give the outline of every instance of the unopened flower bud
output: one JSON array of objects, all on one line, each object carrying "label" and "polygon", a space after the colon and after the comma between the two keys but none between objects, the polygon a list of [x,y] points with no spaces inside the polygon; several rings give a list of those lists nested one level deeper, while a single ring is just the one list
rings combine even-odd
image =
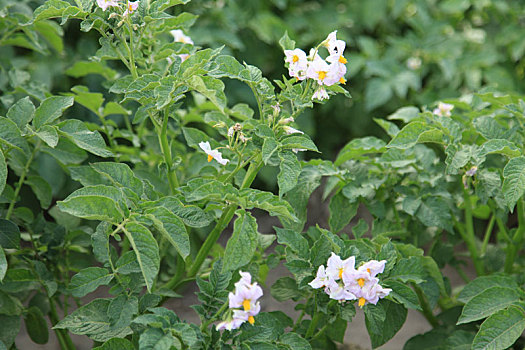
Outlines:
[{"label": "unopened flower bud", "polygon": [[242,125],[240,123],[236,123],[233,127],[233,130],[236,131],[241,131],[242,129]]},{"label": "unopened flower bud", "polygon": [[234,128],[232,127],[231,126],[228,130],[227,135],[229,138],[233,137],[234,133]]},{"label": "unopened flower bud", "polygon": [[279,121],[279,124],[283,125],[284,124],[288,124],[292,122],[294,122],[294,118],[292,117],[287,117],[289,118],[284,118]]},{"label": "unopened flower bud", "polygon": [[109,17],[109,19],[112,19],[117,17],[119,15],[115,12],[112,12]]},{"label": "unopened flower bud", "polygon": [[478,169],[478,167],[476,166],[471,167],[465,174],[466,174],[466,175],[471,177],[475,175]]},{"label": "unopened flower bud", "polygon": [[247,138],[242,132],[239,136],[239,140],[240,138],[241,142],[246,143],[247,141],[251,139],[252,138]]}]

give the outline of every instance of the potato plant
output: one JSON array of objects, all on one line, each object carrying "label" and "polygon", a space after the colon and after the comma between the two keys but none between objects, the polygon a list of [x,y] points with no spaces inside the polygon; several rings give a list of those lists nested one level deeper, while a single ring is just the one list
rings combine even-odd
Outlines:
[{"label": "potato plant", "polygon": [[[352,62],[337,31],[328,32],[311,50],[299,46],[284,32],[278,44],[288,75],[270,82],[256,66],[240,62],[221,48],[204,48],[186,33],[198,18],[184,11],[187,1],[47,0],[33,10],[24,2],[6,2],[1,8],[0,45],[10,59],[1,59],[0,174],[0,349],[15,349],[22,318],[33,342],[45,345],[54,331],[61,349],[76,349],[70,334],[87,336],[97,349],[332,349],[342,342],[358,307],[363,309],[372,346],[377,348],[392,338],[405,323],[408,308],[421,312],[434,330],[408,340],[405,349],[438,348],[504,349],[523,346],[525,323],[523,248],[525,242],[523,126],[525,107],[522,95],[486,90],[422,107],[406,106],[384,119],[375,120],[390,138],[389,143],[373,136],[351,140],[333,161],[321,158],[316,143],[295,124],[306,111],[328,103],[335,94],[351,98],[345,85]],[[63,60],[63,26],[78,26],[84,36],[96,37],[96,46],[81,49],[87,54],[69,59],[66,73],[76,84],[63,90],[50,89],[51,83],[39,80],[39,59]],[[197,287],[198,304],[192,306],[201,322],[190,323],[164,304],[192,285]],[[327,227],[306,225],[308,200],[320,185],[330,210]],[[266,311],[261,296],[267,292],[276,300],[294,303],[297,315]],[[265,168],[276,169],[276,194],[255,187],[253,183]],[[260,234],[256,216],[271,215],[280,221],[271,234]],[[464,278],[464,285],[452,286],[441,271],[448,264]],[[281,264],[291,273],[266,287],[267,275]],[[232,103],[227,85],[243,91],[246,101]],[[472,263],[477,277],[471,280],[463,269]],[[372,220],[361,219],[357,211],[370,213]]]}]

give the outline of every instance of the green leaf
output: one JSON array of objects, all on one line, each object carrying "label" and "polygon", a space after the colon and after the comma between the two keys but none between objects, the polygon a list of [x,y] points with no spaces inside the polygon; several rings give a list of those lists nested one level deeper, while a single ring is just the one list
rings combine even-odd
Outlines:
[{"label": "green leaf", "polygon": [[417,284],[424,282],[424,278],[425,274],[423,266],[420,257],[413,256],[409,258],[404,258],[398,261],[391,273],[389,278],[393,278],[398,280],[402,282],[413,282]]},{"label": "green leaf", "polygon": [[72,142],[65,138],[60,138],[58,143],[55,148],[50,148],[45,146],[41,147],[42,151],[50,155],[60,162],[65,165],[74,164],[79,164],[83,162],[87,157],[87,153],[83,150],[78,147]]},{"label": "green leaf", "polygon": [[382,79],[378,78],[374,78],[368,81],[365,91],[365,107],[368,112],[382,105],[388,101],[392,97],[393,93],[389,83]]},{"label": "green leaf", "polygon": [[96,290],[99,286],[104,285],[108,285],[113,278],[113,274],[110,274],[108,270],[104,268],[94,267],[90,267],[80,271],[71,278],[71,281],[68,287],[68,291],[75,297],[82,297]]},{"label": "green leaf", "polygon": [[419,116],[419,110],[417,107],[411,106],[407,106],[401,108],[397,110],[392,114],[391,114],[386,118],[389,120],[400,120],[404,122],[404,123],[408,123]]},{"label": "green leaf", "polygon": [[289,347],[289,349],[298,350],[311,350],[312,348],[309,342],[298,334],[293,332],[289,332],[284,334],[279,338],[279,342]]},{"label": "green leaf", "polygon": [[131,342],[129,340],[120,338],[112,338],[114,339],[110,339],[103,344],[92,349],[95,350],[135,350],[135,348]]},{"label": "green leaf", "polygon": [[110,180],[114,185],[121,187],[125,187],[130,189],[140,197],[143,193],[143,184],[141,180],[135,176],[135,175],[128,165],[124,163],[104,162],[99,163],[95,163],[90,165],[94,170]]},{"label": "green leaf", "polygon": [[438,227],[446,230],[453,233],[453,228],[451,224],[452,220],[451,214],[447,202],[440,197],[426,197],[421,203],[416,213],[416,217],[425,225],[431,227]]},{"label": "green leaf", "polygon": [[177,250],[180,255],[185,258],[190,254],[190,244],[189,237],[183,222],[173,213],[163,207],[157,207],[144,212],[151,215],[154,226]]},{"label": "green leaf", "polygon": [[483,157],[489,154],[501,154],[506,156],[510,158],[517,157],[521,155],[520,149],[512,142],[508,140],[504,139],[492,139],[484,143],[479,150],[478,157]]},{"label": "green leaf", "polygon": [[6,256],[1,244],[0,245],[0,283],[2,282],[6,274],[6,273],[8,266]]},{"label": "green leaf", "polygon": [[17,293],[23,291],[27,291],[40,288],[41,284],[39,283],[37,278],[32,271],[25,269],[19,269],[11,268],[7,270],[7,271],[2,284],[0,284],[0,289],[6,292],[11,293]]},{"label": "green leaf", "polygon": [[27,96],[17,101],[14,105],[12,105],[9,109],[6,116],[14,122],[15,122],[20,130],[24,130],[26,125],[32,120],[35,112],[35,108],[29,96]]},{"label": "green leaf", "polygon": [[86,335],[95,341],[104,342],[112,338],[121,338],[132,333],[131,329],[128,326],[124,327],[112,327],[110,318],[108,315],[108,310],[111,303],[111,299],[96,299],[89,303],[79,308],[67,316],[53,327],[55,329],[66,329],[75,334],[82,335]]},{"label": "green leaf", "polygon": [[525,329],[525,313],[523,309],[517,306],[512,305],[507,309],[501,310],[495,313],[484,321],[474,339],[472,346],[472,350],[502,350],[511,347],[514,343],[521,335]]},{"label": "green leaf", "polygon": [[294,230],[280,228],[278,227],[274,227],[275,232],[276,231],[278,243],[287,245],[291,250],[300,256],[304,257],[308,257],[309,253],[309,245],[307,239],[302,235]]},{"label": "green leaf", "polygon": [[239,203],[244,209],[258,208],[266,211],[273,216],[278,216],[282,219],[283,218],[296,221],[297,219],[294,214],[292,207],[287,201],[283,200],[269,192],[249,188],[240,190],[237,197],[232,196],[231,192],[227,193],[225,197],[227,201]]},{"label": "green leaf", "polygon": [[179,217],[183,221],[185,225],[199,228],[208,226],[213,220],[213,216],[202,209],[196,206],[192,205],[184,205],[180,200],[173,196],[166,196],[161,199],[155,202],[155,206],[160,206],[164,207],[172,212]]},{"label": "green leaf", "polygon": [[473,333],[461,330],[456,330],[446,339],[444,345],[445,349],[456,350],[470,350],[474,339],[475,334]]},{"label": "green leaf", "polygon": [[310,138],[304,135],[300,135],[302,136],[290,136],[283,138],[281,142],[283,149],[305,149],[311,151],[318,152],[318,150],[316,146]]},{"label": "green leaf", "polygon": [[331,198],[329,206],[330,213],[329,222],[330,230],[336,233],[343,229],[352,219],[356,215],[359,204],[358,202],[350,203],[350,201],[344,196],[342,192],[339,192]]},{"label": "green leaf", "polygon": [[277,178],[279,190],[279,197],[281,197],[286,193],[293,189],[297,184],[298,179],[301,171],[301,166],[296,156],[289,152],[283,152],[279,154],[280,158],[280,171]]},{"label": "green leaf", "polygon": [[99,74],[103,76],[107,80],[111,81],[116,77],[117,73],[116,71],[106,66],[103,61],[98,62],[96,61],[77,61],[72,67],[68,68],[65,72],[66,74],[75,78],[83,77],[89,74]]},{"label": "green leaf", "polygon": [[228,242],[225,249],[223,261],[223,271],[232,271],[244,266],[250,262],[257,248],[258,239],[257,232],[257,224],[255,218],[249,213],[243,210],[238,210],[236,213],[238,217],[235,221],[233,233]]},{"label": "green leaf", "polygon": [[44,125],[43,127],[39,129],[36,133],[36,135],[50,147],[53,148],[58,144],[59,139],[56,127],[48,125]]},{"label": "green leaf", "polygon": [[289,38],[288,33],[286,30],[285,33],[281,38],[280,37],[279,44],[283,50],[294,50],[295,46],[295,41]]},{"label": "green leaf", "polygon": [[98,116],[100,112],[101,107],[104,102],[104,98],[101,93],[97,93],[89,92],[88,88],[84,86],[75,86],[71,90],[76,94],[72,95],[76,103],[80,104],[91,111]]},{"label": "green leaf", "polygon": [[170,334],[165,334],[161,329],[155,328],[149,328],[140,335],[139,343],[139,349],[152,350],[171,349],[175,342],[174,337]]},{"label": "green leaf", "polygon": [[303,296],[302,292],[298,288],[296,281],[292,278],[287,276],[286,277],[282,277],[277,280],[271,287],[271,294],[273,298],[280,302],[292,299],[297,300]]},{"label": "green leaf", "polygon": [[392,292],[389,295],[402,304],[407,308],[415,309],[417,310],[421,310],[421,307],[419,305],[419,301],[417,295],[414,290],[407,285],[407,284],[392,280],[385,282],[385,286],[391,288]]},{"label": "green leaf", "polygon": [[8,175],[7,164],[3,153],[0,149],[0,195],[1,195],[5,187],[7,180],[7,173]]},{"label": "green leaf", "polygon": [[505,308],[519,300],[519,293],[514,289],[499,286],[487,289],[472,298],[466,303],[458,320],[457,325],[467,323],[488,317],[496,312]]},{"label": "green leaf", "polygon": [[268,162],[272,157],[277,150],[278,150],[279,146],[275,138],[271,137],[268,137],[264,139],[264,141],[261,152],[262,152],[262,159],[264,162],[264,164],[268,164]]},{"label": "green leaf", "polygon": [[367,154],[380,153],[385,151],[385,147],[386,143],[382,140],[371,136],[367,137],[355,139],[346,144],[343,148],[339,153],[334,163],[337,167],[338,166],[351,159]]},{"label": "green leaf", "polygon": [[16,124],[11,120],[4,117],[0,117],[0,145],[3,143],[10,147],[18,149],[28,155],[30,152],[28,144],[24,137],[21,136],[21,133]]},{"label": "green leaf", "polygon": [[95,231],[91,236],[91,242],[93,249],[93,253],[97,261],[104,263],[108,263],[110,255],[109,240],[109,236],[112,231],[111,225],[107,222],[100,222]]},{"label": "green leaf", "polygon": [[497,275],[492,275],[490,276],[481,276],[468,283],[461,291],[457,298],[457,300],[463,303],[467,303],[469,301],[474,297],[480,294],[484,291],[492,287],[505,286],[509,288],[519,288],[516,282],[511,276]]},{"label": "green leaf", "polygon": [[226,97],[224,93],[224,84],[221,80],[208,76],[201,76],[195,75],[186,81],[189,87],[197,91],[206,97],[223,113],[226,106]]},{"label": "green leaf", "polygon": [[105,157],[113,156],[113,153],[107,149],[103,138],[98,131],[90,131],[85,124],[79,120],[71,119],[63,122],[59,125],[60,132],[64,134],[69,139],[79,147],[98,156]]},{"label": "green leaf", "polygon": [[52,123],[54,121],[59,118],[66,109],[73,105],[75,99],[71,96],[52,96],[45,99],[36,110],[34,115],[33,124],[36,129],[40,129],[43,125]]},{"label": "green leaf", "polygon": [[3,327],[0,327],[0,344],[4,344],[7,349],[10,349],[14,342],[16,337],[20,330],[20,316],[9,316],[0,314],[0,323]]},{"label": "green leaf", "polygon": [[209,140],[209,138],[205,133],[198,129],[194,128],[182,127],[183,134],[189,147],[192,147],[200,149],[198,145],[200,142],[204,142]]},{"label": "green leaf", "polygon": [[19,228],[16,224],[11,221],[3,219],[0,219],[0,246],[6,249],[20,249],[20,232]]},{"label": "green leaf", "polygon": [[43,314],[39,308],[35,306],[33,306],[28,309],[26,314],[24,316],[25,323],[28,335],[30,336],[31,340],[37,344],[46,344],[49,339],[49,335],[48,326]]},{"label": "green leaf", "polygon": [[430,142],[439,143],[443,143],[443,133],[439,129],[432,127],[425,123],[421,122],[411,122],[402,129],[399,132],[389,143],[386,147],[393,148],[406,149],[410,148],[414,146],[418,143]]},{"label": "green leaf", "polygon": [[109,221],[113,223],[119,223],[124,219],[124,215],[118,203],[123,201],[121,192],[117,189],[113,187],[101,185],[95,186],[88,186],[75,191],[64,200],[57,203],[58,207],[64,212],[82,218],[93,220]]},{"label": "green leaf", "polygon": [[[448,350],[449,348],[444,348],[444,343],[447,337],[448,333],[441,329],[435,329],[423,334],[419,334],[409,339],[405,344],[402,350],[419,350],[423,349],[428,350]],[[469,348],[463,350],[470,350],[470,346]],[[455,349],[454,347],[449,349]]]},{"label": "green leaf", "polygon": [[135,222],[131,222],[126,225],[124,231],[136,255],[143,276],[146,283],[146,286],[149,292],[151,292],[152,287],[159,270],[160,264],[160,260],[158,244],[149,230],[142,225]]},{"label": "green leaf", "polygon": [[502,189],[505,200],[510,211],[513,212],[514,207],[519,199],[522,197],[525,191],[525,156],[521,156],[516,158],[511,159],[506,165],[503,171],[504,179]]},{"label": "green leaf", "polygon": [[369,304],[364,307],[366,326],[371,339],[372,347],[375,348],[384,344],[394,336],[401,328],[406,320],[407,310],[401,305],[386,299],[382,299],[377,305]]},{"label": "green leaf", "polygon": [[50,185],[43,178],[39,176],[28,176],[26,180],[26,184],[28,184],[32,189],[34,193],[40,202],[40,204],[43,209],[47,209],[50,205],[52,201],[52,189]]}]

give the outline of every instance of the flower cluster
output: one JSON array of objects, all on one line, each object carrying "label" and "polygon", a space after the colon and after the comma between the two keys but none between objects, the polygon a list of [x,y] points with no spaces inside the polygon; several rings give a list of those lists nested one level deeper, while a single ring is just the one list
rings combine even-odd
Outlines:
[{"label": "flower cluster", "polygon": [[[119,4],[117,0],[97,0],[97,5],[105,12],[108,7],[119,7]],[[128,16],[126,15],[131,14],[138,8],[139,4],[139,1],[128,1],[126,6],[126,10],[124,11],[123,16]]]},{"label": "flower cluster", "polygon": [[448,117],[451,116],[451,110],[455,107],[451,104],[440,102],[438,103],[438,107],[433,110],[433,114],[440,116],[444,116]]},{"label": "flower cluster", "polygon": [[316,289],[325,287],[324,291],[333,299],[340,301],[358,300],[358,306],[362,307],[368,303],[376,304],[380,298],[387,296],[392,290],[388,288],[384,288],[379,284],[379,280],[376,276],[384,271],[386,261],[371,260],[363,264],[356,269],[354,255],[345,260],[343,260],[333,252],[331,256],[328,260],[326,269],[323,264],[318,269],[316,278],[308,284],[312,287]]},{"label": "flower cluster", "polygon": [[241,278],[235,285],[235,291],[229,293],[229,311],[226,320],[216,325],[216,330],[230,330],[239,328],[243,323],[247,321],[252,325],[255,321],[254,317],[260,312],[260,304],[257,300],[264,294],[260,286],[258,286],[257,282],[251,283],[251,275],[247,272],[239,271]]},{"label": "flower cluster", "polygon": [[343,54],[346,46],[345,42],[336,38],[336,30],[329,35],[320,45],[327,48],[329,55],[325,60],[319,55],[318,48],[311,49],[308,56],[302,49],[285,50],[285,61],[288,65],[289,75],[299,80],[303,80],[309,78],[315,80],[319,86],[311,98],[321,100],[330,98],[324,86],[330,86],[338,83],[345,84],[346,81],[344,77],[347,70],[346,65],[347,61]]},{"label": "flower cluster", "polygon": [[222,156],[221,152],[216,149],[212,150],[210,145],[208,141],[204,142],[199,142],[199,146],[208,156],[208,162],[211,162],[212,159],[214,159],[222,165],[226,165],[229,161],[228,159],[224,159]]},{"label": "flower cluster", "polygon": [[[194,45],[193,41],[189,36],[185,35],[183,31],[179,29],[175,30],[171,30],[170,33],[174,38],[174,41],[177,42]],[[189,56],[189,54],[181,54],[177,56],[179,56],[183,63]],[[172,59],[168,58],[169,62],[170,61]]]}]

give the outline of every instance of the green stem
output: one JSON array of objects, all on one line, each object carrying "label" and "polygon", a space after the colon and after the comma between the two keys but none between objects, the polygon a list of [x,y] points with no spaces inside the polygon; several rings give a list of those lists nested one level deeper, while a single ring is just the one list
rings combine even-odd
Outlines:
[{"label": "green stem", "polygon": [[316,339],[320,336],[322,335],[329,325],[330,324],[326,324],[309,340],[311,341]]},{"label": "green stem", "polygon": [[229,304],[227,300],[216,313],[208,320],[201,325],[201,331],[204,332],[210,324],[216,320],[227,308],[228,308]]},{"label": "green stem", "polygon": [[27,162],[26,163],[21,175],[14,193],[13,199],[9,205],[5,219],[8,220],[11,216],[20,191],[22,187],[28,172],[31,164],[41,144],[41,140],[39,139],[30,156]]},{"label": "green stem", "polygon": [[518,253],[522,246],[525,239],[525,221],[523,199],[519,199],[517,203],[518,228],[512,238],[512,243],[508,244],[507,251],[504,269],[505,273],[512,273],[514,263],[516,259]]},{"label": "green stem", "polygon": [[313,333],[315,330],[320,317],[320,313],[317,312],[316,307],[316,295],[314,295],[314,313],[311,321],[307,330],[304,337],[308,339],[312,337]]},{"label": "green stem", "polygon": [[493,230],[496,219],[495,215],[493,214],[490,219],[485,232],[484,238],[482,244],[481,251],[480,255],[483,256],[486,252],[487,247]]},{"label": "green stem", "polygon": [[[65,350],[72,350],[76,349],[76,348],[68,334],[67,330],[61,329],[55,329],[55,333],[57,334],[57,338],[59,338],[59,343],[61,339],[62,340],[61,344],[61,348]],[[50,314],[49,314],[52,325],[55,326],[59,322],[59,318],[56,309],[56,305],[52,297],[49,297],[50,307]]]},{"label": "green stem", "polygon": [[292,331],[296,331],[296,330],[299,326],[302,321],[303,318],[306,312],[306,309],[309,301],[311,297],[310,295],[306,300],[304,307],[301,311],[301,312],[292,329]]},{"label": "green stem", "polygon": [[125,38],[124,41],[125,43],[129,53],[130,69],[131,72],[134,78],[134,79],[138,78],[138,75],[135,63],[133,48],[133,26],[130,19],[130,14],[128,14],[126,21],[128,27],[130,39],[129,47],[128,48]]},{"label": "green stem", "polygon": [[[231,204],[225,208],[215,227],[210,233],[199,250],[195,259],[188,271],[186,275],[189,279],[195,277],[206,257],[208,256],[209,252],[233,217],[238,205]],[[259,154],[256,158],[255,162],[251,163],[241,186],[241,189],[248,188],[252,183],[263,164],[261,155]],[[170,289],[180,285],[180,279],[176,279],[174,275],[163,287]]]},{"label": "green stem", "polygon": [[197,255],[187,274],[188,277],[193,277],[196,275],[209,252],[218,239],[223,230],[225,229],[233,217],[236,209],[237,209],[237,205],[231,204],[224,210],[217,224],[208,236],[197,254]]},{"label": "green stem", "polygon": [[465,216],[465,234],[463,237],[471,256],[477,275],[480,276],[484,274],[484,268],[482,260],[480,260],[478,252],[476,245],[476,241],[473,222],[472,207],[471,208],[470,196],[467,190],[463,188],[464,194]]},{"label": "green stem", "polygon": [[169,118],[165,111],[163,122],[158,136],[159,140],[160,147],[163,154],[165,163],[166,163],[168,174],[168,181],[171,193],[172,194],[176,193],[179,186],[178,179],[176,173],[172,168],[172,161],[173,163],[171,151],[167,135],[168,120]]},{"label": "green stem", "polygon": [[420,287],[416,286],[414,286],[414,288],[418,297],[420,304],[422,308],[422,312],[424,316],[427,320],[432,326],[434,328],[438,327],[439,326],[439,322],[435,316],[433,314],[429,304]]},{"label": "green stem", "polygon": [[260,100],[260,98],[254,86],[254,84],[250,83],[248,84],[252,91],[256,99],[257,104],[259,113],[260,119],[263,120],[263,115],[262,106]]}]

